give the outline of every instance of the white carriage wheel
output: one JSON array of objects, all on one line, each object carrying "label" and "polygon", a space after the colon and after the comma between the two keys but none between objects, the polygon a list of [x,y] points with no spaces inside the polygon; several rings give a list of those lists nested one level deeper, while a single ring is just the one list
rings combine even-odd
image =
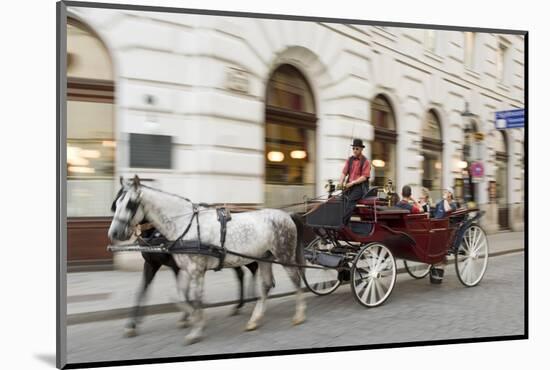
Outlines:
[{"label": "white carriage wheel", "polygon": [[404,260],[404,266],[409,275],[416,279],[421,279],[425,277],[429,274],[431,266],[431,264],[429,264],[418,262]]},{"label": "white carriage wheel", "polygon": [[460,244],[455,253],[455,267],[458,278],[462,284],[468,287],[472,287],[478,284],[484,276],[488,262],[488,241],[485,233],[479,226],[474,224],[468,227],[462,238]]},{"label": "white carriage wheel", "polygon": [[[339,273],[336,269],[328,268],[323,269],[315,268],[303,268],[303,279],[306,286],[313,293],[320,296],[327,295],[333,292],[341,285],[341,281],[339,278]],[[318,237],[312,241],[305,249],[313,252],[323,250],[322,245],[322,239]],[[321,266],[310,263],[306,258],[306,265],[319,267]]]},{"label": "white carriage wheel", "polygon": [[354,260],[351,271],[351,289],[356,299],[363,305],[367,307],[375,307],[380,305],[388,298],[392,291],[396,280],[396,262],[391,252],[387,247],[380,243],[375,242],[368,244],[361,249]]}]

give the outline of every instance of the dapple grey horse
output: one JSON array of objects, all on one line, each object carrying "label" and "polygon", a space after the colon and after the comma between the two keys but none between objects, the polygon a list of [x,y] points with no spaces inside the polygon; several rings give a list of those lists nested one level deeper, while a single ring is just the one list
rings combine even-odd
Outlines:
[{"label": "dapple grey horse", "polygon": [[[137,326],[141,321],[143,308],[142,305],[149,287],[159,269],[163,266],[169,267],[173,272],[178,284],[180,280],[178,275],[180,270],[174,259],[172,254],[144,252],[140,252],[144,260],[142,282],[138,291],[136,302],[130,313],[129,319],[125,327],[125,335],[130,337],[137,335]],[[231,315],[236,315],[243,306],[245,302],[244,283],[244,267],[236,267],[232,270],[236,271],[239,285],[239,299],[238,303],[233,309]],[[152,227],[144,231],[140,227],[140,233],[142,238],[148,239],[159,233]],[[256,276],[256,272],[258,268],[258,264],[254,262],[246,265],[252,274],[253,280]],[[119,198],[124,192],[122,187],[115,198],[110,209],[114,213],[116,210],[116,204]],[[187,312],[184,312],[181,318],[178,322],[179,326],[184,327],[188,325]],[[248,288],[254,290],[254,283]],[[147,220],[143,219],[143,224],[148,224]],[[123,180],[121,176],[121,187],[123,184]]]},{"label": "dapple grey horse", "polygon": [[[198,240],[199,226],[201,244],[220,245],[220,224],[215,210],[196,206],[186,198],[146,186],[141,183],[136,175],[134,179],[124,185],[124,195],[117,200],[116,211],[108,232],[109,238],[113,241],[124,241],[130,239],[136,225],[146,217],[153,226],[170,241],[180,239],[186,241]],[[257,258],[273,258],[284,264],[303,264],[303,256],[301,236],[298,231],[300,219],[283,211],[274,209],[263,210],[234,214],[228,224],[225,244],[226,250]],[[202,303],[205,271],[218,268],[219,261],[216,257],[192,254],[174,254],[174,258],[185,278],[181,287],[184,299],[184,308],[189,314],[191,331],[185,338],[187,344],[193,343],[201,339],[205,321]],[[260,297],[246,326],[246,330],[255,330],[264,316],[267,296],[273,284],[272,263],[263,261],[258,263],[261,280]],[[301,291],[301,274],[298,266],[284,266],[296,289],[296,309],[292,324],[296,325],[305,321],[306,304]],[[246,265],[253,260],[228,253],[224,260],[223,267],[234,267]]]}]

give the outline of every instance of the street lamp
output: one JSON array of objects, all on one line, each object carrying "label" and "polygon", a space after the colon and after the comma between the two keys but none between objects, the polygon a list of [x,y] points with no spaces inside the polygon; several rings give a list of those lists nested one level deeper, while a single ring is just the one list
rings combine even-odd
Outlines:
[{"label": "street lamp", "polygon": [[477,116],[473,113],[469,111],[469,106],[468,102],[465,102],[465,107],[463,112],[461,112],[461,116],[463,120],[465,130],[470,131],[472,130],[471,120]]}]

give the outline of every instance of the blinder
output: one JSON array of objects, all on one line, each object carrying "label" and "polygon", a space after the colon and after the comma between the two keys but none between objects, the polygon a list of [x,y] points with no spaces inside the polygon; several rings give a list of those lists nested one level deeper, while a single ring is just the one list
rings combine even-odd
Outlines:
[{"label": "blinder", "polygon": [[114,201],[112,203],[111,208],[111,212],[115,212],[116,210],[116,204],[119,198],[123,195],[124,191],[122,187],[118,192],[116,196],[115,197]]},{"label": "blinder", "polygon": [[[129,199],[126,205],[126,209],[131,213],[130,219],[132,219],[136,214],[140,204],[141,194],[139,191],[137,199]],[[111,211],[116,213],[116,209],[117,201],[127,193],[122,187],[118,192],[111,206]]]}]

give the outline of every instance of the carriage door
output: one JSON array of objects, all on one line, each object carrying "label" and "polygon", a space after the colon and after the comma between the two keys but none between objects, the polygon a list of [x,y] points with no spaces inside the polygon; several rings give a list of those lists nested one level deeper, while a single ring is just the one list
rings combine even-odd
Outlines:
[{"label": "carriage door", "polygon": [[439,261],[447,252],[449,245],[448,246],[449,232],[449,218],[439,219],[431,218],[430,221],[429,239],[428,256],[429,259],[435,261]]},{"label": "carriage door", "polygon": [[414,239],[416,243],[414,254],[418,259],[423,260],[426,258],[426,253],[428,252],[427,247],[429,247],[429,220],[425,214],[406,214],[405,217],[406,229],[406,233],[410,235]]}]

